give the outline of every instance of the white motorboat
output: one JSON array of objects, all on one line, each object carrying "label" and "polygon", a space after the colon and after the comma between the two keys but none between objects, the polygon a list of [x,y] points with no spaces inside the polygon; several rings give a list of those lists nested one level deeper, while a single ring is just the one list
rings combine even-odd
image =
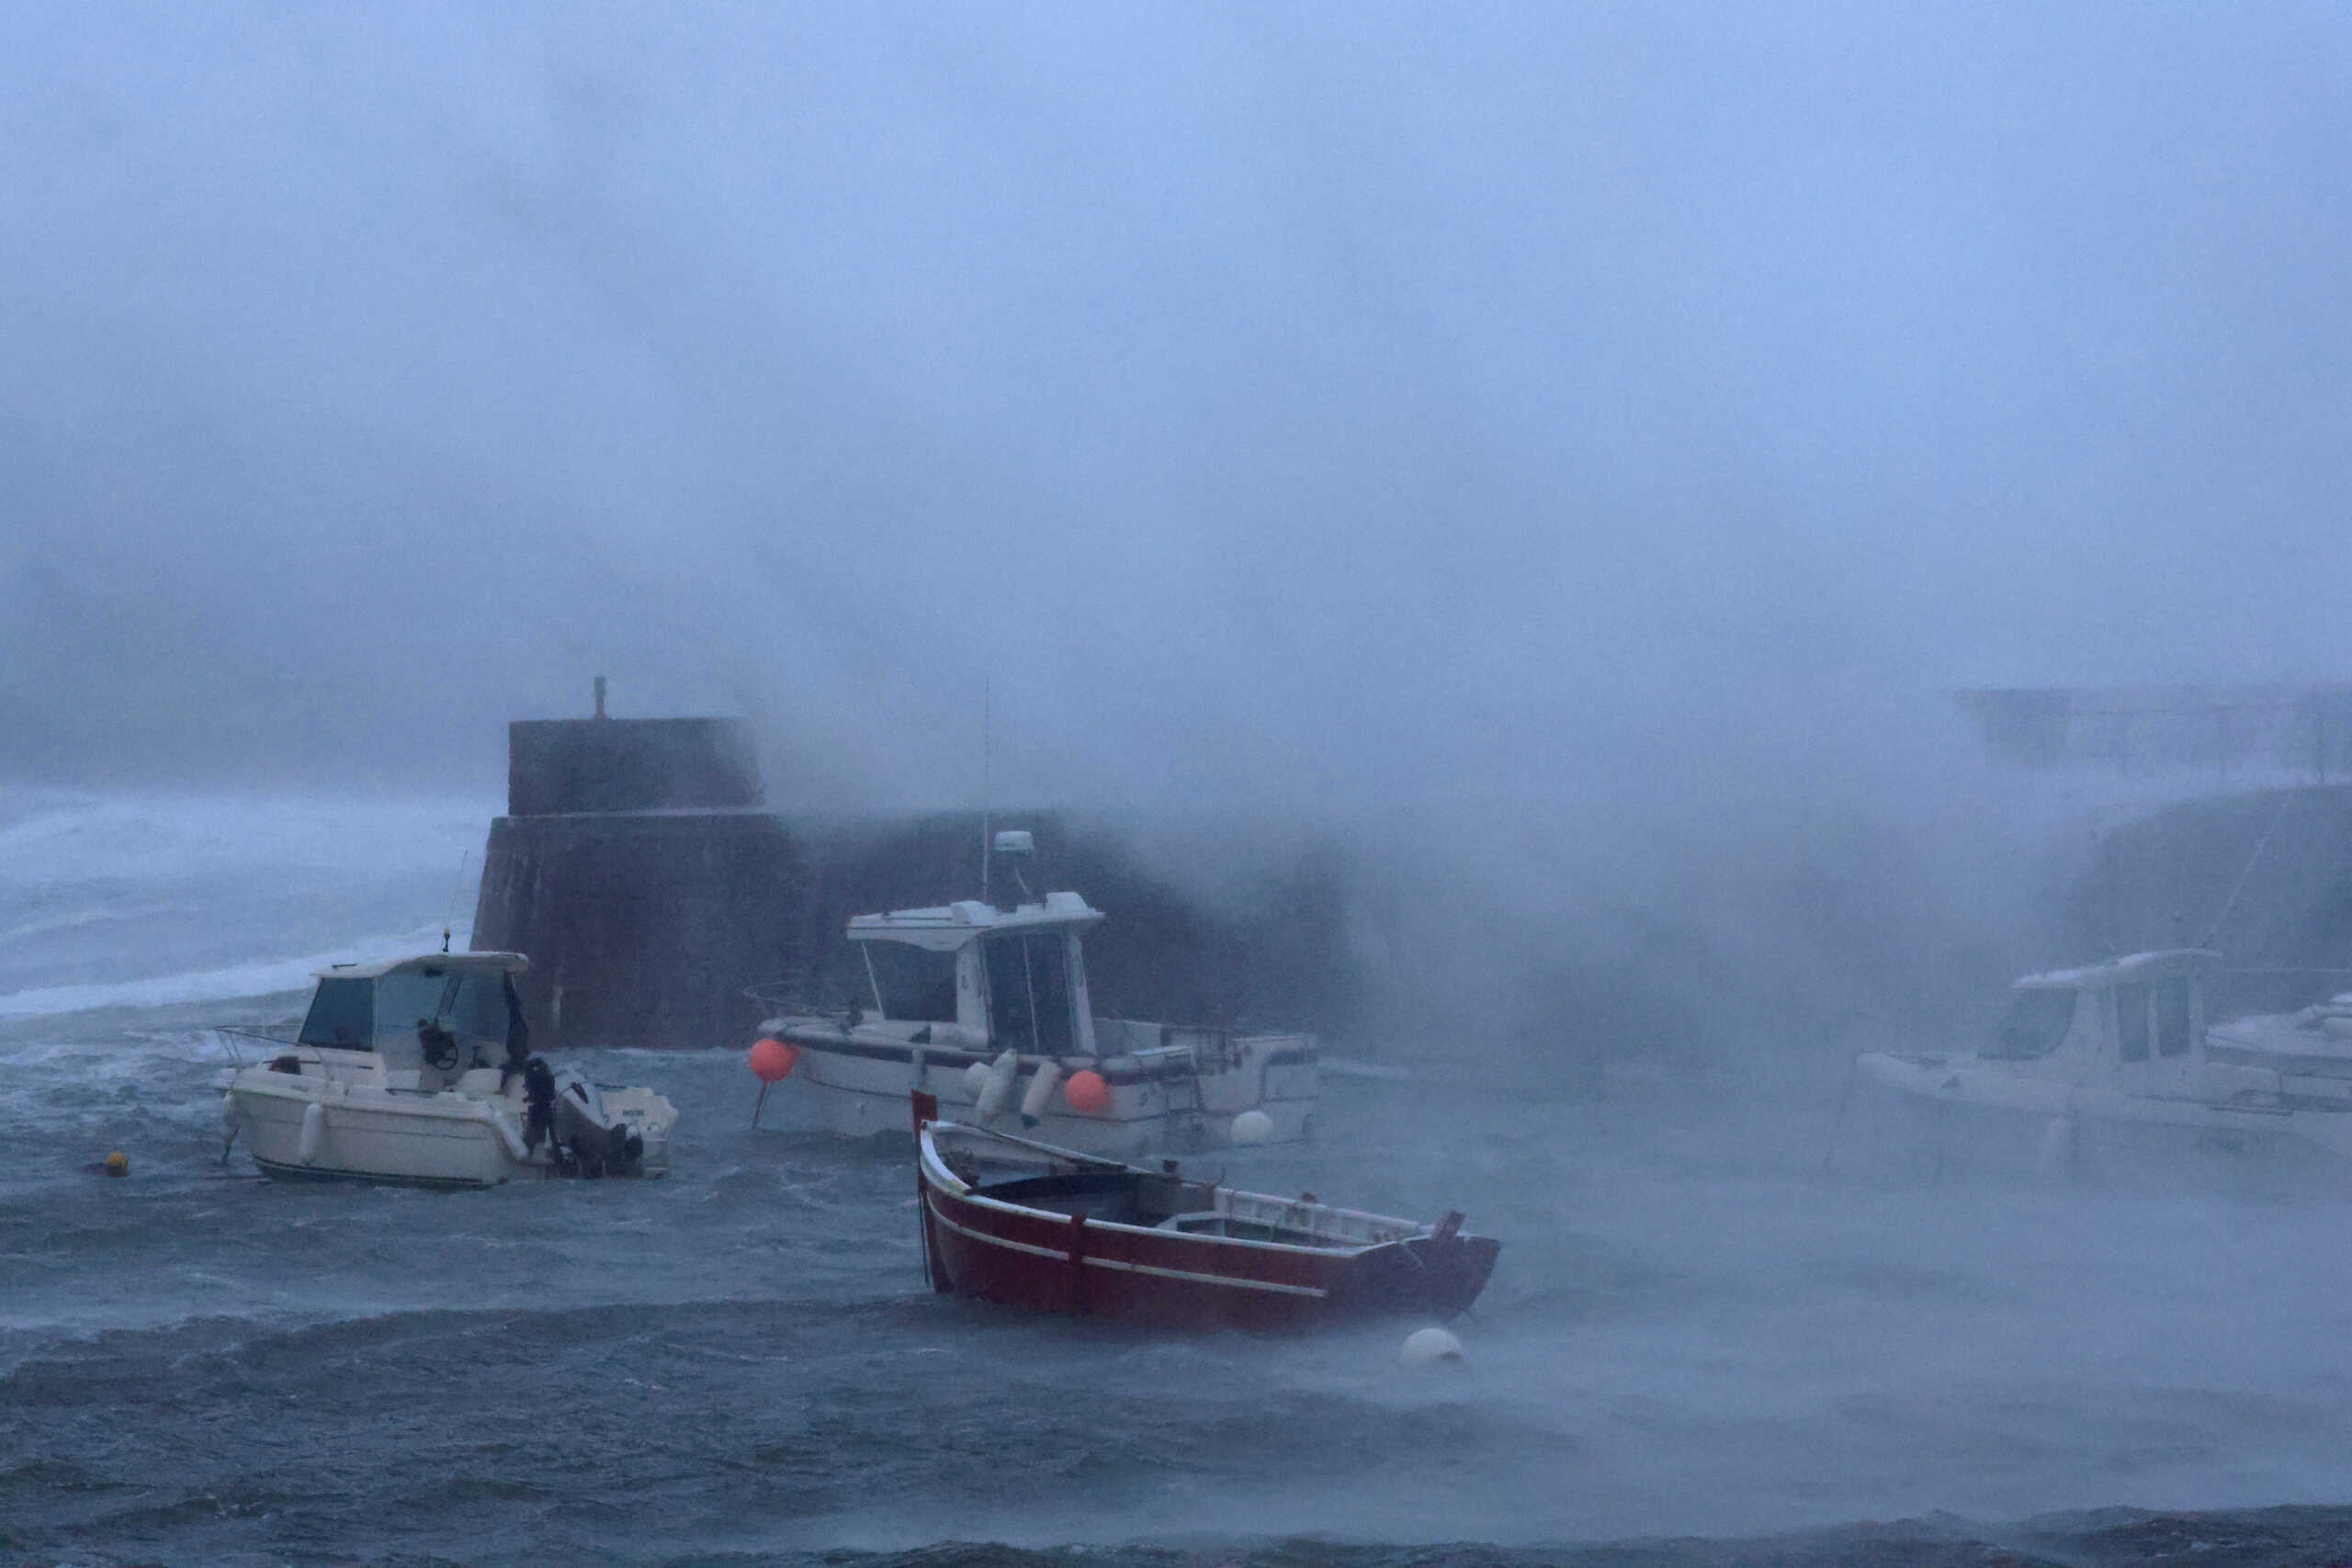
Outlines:
[{"label": "white motorboat", "polygon": [[272,1177],[352,1179],[443,1187],[485,1187],[521,1177],[666,1175],[674,1109],[650,1089],[597,1086],[532,1054],[512,978],[528,961],[515,953],[444,953],[368,965],[341,965],[321,972],[311,1006],[294,1041],[268,1043],[275,1054],[233,1074],[222,1110],[232,1137]]},{"label": "white motorboat", "polygon": [[[1095,1017],[1090,1001],[1082,935],[1105,917],[1076,892],[1058,891],[1002,904],[976,900],[852,918],[846,933],[858,955],[853,998],[829,1007],[766,987],[752,995],[783,1010],[762,1025],[763,1034],[792,1048],[786,1059],[831,1132],[846,1135],[906,1132],[909,1093],[930,1092],[967,1124],[1015,1128],[1061,1146],[1123,1158],[1311,1137],[1317,1094],[1317,1040],[1309,1033],[1261,1033]],[[1029,834],[997,834],[993,852],[1016,862],[1032,852]]]},{"label": "white motorboat", "polygon": [[2352,998],[2292,1015],[2259,1016],[2208,1026],[2210,984],[2222,961],[2211,951],[2182,949],[2137,953],[2096,965],[2033,975],[2015,982],[2013,1001],[1989,1044],[1974,1052],[1930,1055],[1872,1052],[1857,1057],[1859,1072],[1922,1105],[1997,1112],[2036,1134],[2036,1159],[2046,1167],[2064,1165],[2086,1123],[2165,1131],[2201,1143],[2250,1150],[2280,1145],[2352,1156]]}]

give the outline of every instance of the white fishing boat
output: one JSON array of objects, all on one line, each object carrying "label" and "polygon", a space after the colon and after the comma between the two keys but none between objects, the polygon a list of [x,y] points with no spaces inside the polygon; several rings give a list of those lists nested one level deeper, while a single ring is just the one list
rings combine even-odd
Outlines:
[{"label": "white fishing boat", "polygon": [[[904,1134],[909,1093],[928,1092],[969,1125],[1010,1128],[1085,1153],[1124,1157],[1309,1138],[1317,1096],[1317,1040],[1309,1033],[1262,1033],[1096,1017],[1091,1002],[1082,946],[1084,933],[1105,918],[1075,891],[1026,895],[1006,904],[978,899],[852,918],[846,933],[857,955],[849,998],[821,1002],[775,987],[752,992],[780,1009],[761,1029],[787,1051],[773,1052],[836,1134]],[[993,853],[1018,865],[1033,850],[1028,833],[997,834]]]},{"label": "white fishing boat", "polygon": [[342,965],[322,972],[303,1024],[292,1041],[265,1042],[266,1059],[234,1073],[222,1103],[232,1147],[240,1142],[266,1174],[281,1178],[352,1179],[441,1187],[485,1187],[521,1178],[665,1175],[675,1111],[651,1089],[601,1087],[531,1054],[513,977],[528,961],[515,953],[444,953],[368,965]]},{"label": "white fishing boat", "polygon": [[2236,1149],[2291,1149],[2352,1156],[2352,997],[2295,1014],[2257,1016],[2209,1026],[2207,1013],[2218,953],[2183,949],[2136,953],[2103,964],[2030,976],[2015,982],[2013,1000],[1990,1043],[1976,1051],[1943,1054],[1866,1053],[1856,1059],[1859,1073],[1923,1106],[1991,1113],[2032,1134],[2035,1159],[2046,1168],[2064,1166],[2089,1127],[2128,1129]]}]

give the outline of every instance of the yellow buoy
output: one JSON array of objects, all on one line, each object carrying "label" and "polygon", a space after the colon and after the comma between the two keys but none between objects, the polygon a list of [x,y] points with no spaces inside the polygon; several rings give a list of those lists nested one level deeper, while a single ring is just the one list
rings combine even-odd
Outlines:
[{"label": "yellow buoy", "polygon": [[105,1171],[109,1177],[119,1178],[127,1176],[130,1167],[127,1155],[118,1150],[109,1153],[104,1163]]}]

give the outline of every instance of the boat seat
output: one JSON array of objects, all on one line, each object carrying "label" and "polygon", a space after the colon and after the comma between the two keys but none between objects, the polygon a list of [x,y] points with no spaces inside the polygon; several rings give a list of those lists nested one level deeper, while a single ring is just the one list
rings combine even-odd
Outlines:
[{"label": "boat seat", "polygon": [[493,1067],[478,1067],[469,1070],[459,1077],[453,1086],[459,1093],[471,1097],[485,1099],[495,1098],[500,1092],[504,1076],[500,1069]]},{"label": "boat seat", "polygon": [[1210,1210],[1174,1214],[1159,1222],[1154,1228],[1186,1233],[1213,1232],[1225,1216],[1220,1211]]}]

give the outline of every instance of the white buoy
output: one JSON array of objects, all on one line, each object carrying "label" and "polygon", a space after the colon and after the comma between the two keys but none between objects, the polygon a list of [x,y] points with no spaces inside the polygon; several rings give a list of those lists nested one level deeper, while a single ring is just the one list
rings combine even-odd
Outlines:
[{"label": "white buoy", "polygon": [[1021,1104],[1021,1120],[1024,1128],[1033,1128],[1039,1124],[1046,1113],[1055,1089],[1061,1078],[1062,1069],[1057,1062],[1048,1059],[1035,1072]]},{"label": "white buoy", "polygon": [[320,1153],[325,1123],[325,1114],[323,1105],[314,1100],[305,1108],[301,1120],[298,1150],[300,1159],[306,1166],[314,1163]]},{"label": "white buoy", "polygon": [[1417,1330],[1408,1337],[1400,1348],[1398,1358],[1400,1364],[1408,1366],[1461,1365],[1466,1360],[1464,1348],[1456,1337],[1443,1328],[1430,1326]]},{"label": "white buoy", "polygon": [[968,1066],[965,1074],[965,1081],[968,1098],[976,1103],[984,1092],[989,1077],[990,1066],[987,1061],[975,1061]]},{"label": "white buoy", "polygon": [[987,1080],[976,1100],[974,1110],[975,1121],[983,1125],[994,1120],[1003,1110],[1013,1084],[1018,1064],[1017,1053],[1009,1047],[989,1065]]},{"label": "white buoy", "polygon": [[1250,1110],[1238,1114],[1233,1120],[1230,1131],[1230,1141],[1237,1145],[1253,1145],[1265,1144],[1271,1140],[1274,1132],[1274,1122],[1269,1115],[1261,1111]]}]

